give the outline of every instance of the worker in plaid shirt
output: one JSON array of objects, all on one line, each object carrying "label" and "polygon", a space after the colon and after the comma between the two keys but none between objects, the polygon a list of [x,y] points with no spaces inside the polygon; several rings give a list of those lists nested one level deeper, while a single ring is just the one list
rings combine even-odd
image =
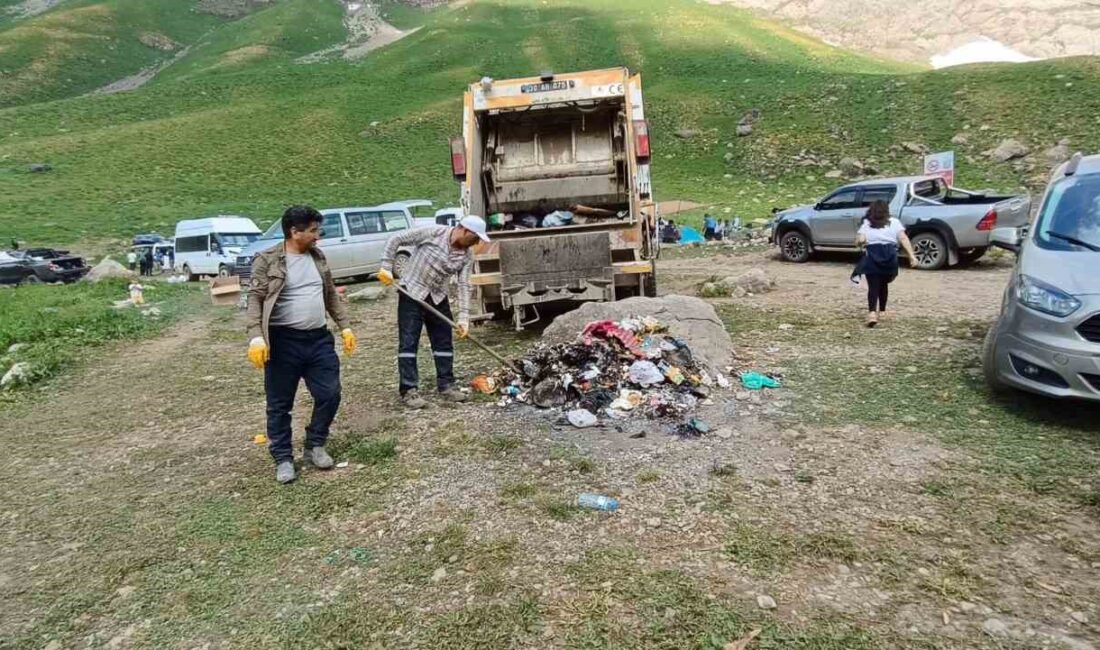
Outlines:
[{"label": "worker in plaid shirt", "polygon": [[399,388],[402,401],[409,408],[419,409],[427,405],[418,390],[419,379],[417,357],[421,332],[426,326],[435,364],[438,391],[444,399],[454,402],[465,401],[467,396],[454,387],[453,361],[454,351],[451,326],[415,301],[421,300],[452,319],[448,297],[448,283],[451,277],[457,276],[459,317],[457,323],[460,339],[468,335],[469,323],[470,279],[473,262],[473,247],[480,242],[488,242],[485,220],[477,216],[466,216],[455,227],[435,226],[415,229],[389,239],[378,275],[380,281],[388,286],[394,283],[393,264],[397,251],[403,247],[413,247],[413,253],[401,271],[400,287],[416,300],[403,293],[399,294],[398,315],[399,342],[398,349]]}]

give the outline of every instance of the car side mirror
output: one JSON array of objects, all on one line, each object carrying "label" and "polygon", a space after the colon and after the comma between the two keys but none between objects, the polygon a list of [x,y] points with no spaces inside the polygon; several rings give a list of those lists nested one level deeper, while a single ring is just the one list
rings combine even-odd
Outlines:
[{"label": "car side mirror", "polygon": [[1023,240],[1023,234],[1019,228],[1009,227],[1004,227],[1000,228],[996,228],[992,231],[990,239],[990,245],[1007,250],[1018,254]]}]

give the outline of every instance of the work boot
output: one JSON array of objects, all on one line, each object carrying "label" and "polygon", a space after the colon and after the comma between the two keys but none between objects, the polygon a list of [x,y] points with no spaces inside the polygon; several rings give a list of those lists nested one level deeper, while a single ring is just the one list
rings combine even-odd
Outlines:
[{"label": "work boot", "polygon": [[277,464],[276,471],[276,481],[281,484],[286,484],[294,481],[297,477],[293,462],[289,461],[284,461]]},{"label": "work boot", "polygon": [[334,466],[334,461],[322,445],[304,451],[304,463],[323,470],[330,469]]},{"label": "work boot", "polygon": [[411,409],[423,409],[428,403],[422,398],[421,398],[417,389],[410,389],[400,398],[405,407]]},{"label": "work boot", "polygon": [[444,398],[447,401],[458,403],[462,403],[468,401],[468,395],[452,386],[450,386],[440,391],[440,396]]}]

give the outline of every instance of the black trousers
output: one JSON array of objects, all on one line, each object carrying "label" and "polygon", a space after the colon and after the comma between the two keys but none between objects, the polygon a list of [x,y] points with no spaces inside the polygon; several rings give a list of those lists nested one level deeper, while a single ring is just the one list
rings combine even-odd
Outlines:
[{"label": "black trousers", "polygon": [[[419,388],[419,374],[417,364],[418,347],[422,330],[426,326],[435,364],[437,385],[438,390],[442,391],[454,384],[453,364],[454,350],[451,326],[431,313],[403,294],[399,294],[398,313],[398,353],[399,391],[402,396],[409,390]],[[435,304],[429,295],[425,301],[450,319],[452,318],[447,297]]]},{"label": "black trousers", "polygon": [[869,274],[865,276],[868,284],[868,311],[886,311],[887,303],[889,292],[889,283],[894,279],[889,276],[874,274]]},{"label": "black trousers", "polygon": [[303,379],[314,401],[314,407],[310,423],[306,429],[305,449],[324,446],[341,400],[340,370],[339,361],[334,348],[334,337],[327,328],[311,330],[296,330],[291,328],[273,327],[269,330],[270,346],[270,358],[265,368],[265,384],[267,408],[267,432],[270,452],[276,463],[293,460],[291,415],[299,382]]}]

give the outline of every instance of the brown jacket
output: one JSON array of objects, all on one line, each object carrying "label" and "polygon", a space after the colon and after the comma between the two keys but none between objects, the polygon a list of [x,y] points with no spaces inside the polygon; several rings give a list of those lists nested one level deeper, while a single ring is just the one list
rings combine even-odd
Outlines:
[{"label": "brown jacket", "polygon": [[[253,261],[247,311],[249,339],[260,336],[270,345],[268,333],[271,314],[286,281],[287,269],[285,246],[283,241],[256,255]],[[324,255],[317,248],[311,248],[310,253],[323,280],[324,287],[323,292],[326,311],[334,319],[341,330],[350,327],[346,305],[337,294],[332,275]]]}]

